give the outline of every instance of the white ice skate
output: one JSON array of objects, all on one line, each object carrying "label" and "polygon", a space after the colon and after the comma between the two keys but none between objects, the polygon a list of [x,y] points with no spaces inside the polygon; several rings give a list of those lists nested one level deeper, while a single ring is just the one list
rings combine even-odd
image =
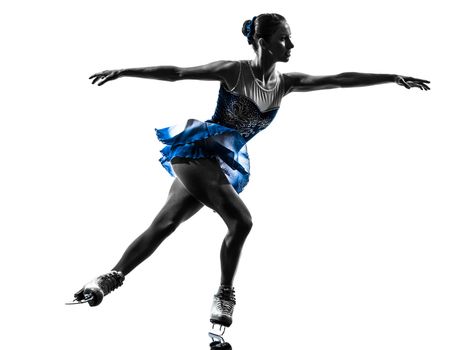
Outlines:
[{"label": "white ice skate", "polygon": [[87,303],[91,306],[96,306],[100,304],[105,296],[114,290],[122,285],[125,278],[122,272],[118,271],[112,271],[94,279],[86,284],[76,293],[74,295],[75,298],[73,302],[66,304],[71,305]]}]

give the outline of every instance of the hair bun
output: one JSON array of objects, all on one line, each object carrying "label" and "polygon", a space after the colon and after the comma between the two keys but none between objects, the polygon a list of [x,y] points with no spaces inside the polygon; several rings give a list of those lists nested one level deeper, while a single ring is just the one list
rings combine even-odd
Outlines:
[{"label": "hair bun", "polygon": [[250,19],[245,21],[244,21],[243,25],[242,30],[243,35],[247,37],[249,33],[249,29],[251,21]]},{"label": "hair bun", "polygon": [[246,36],[249,44],[252,44],[255,31],[255,26],[254,22],[256,17],[253,17],[253,19],[246,20],[243,25],[242,30],[243,35]]}]

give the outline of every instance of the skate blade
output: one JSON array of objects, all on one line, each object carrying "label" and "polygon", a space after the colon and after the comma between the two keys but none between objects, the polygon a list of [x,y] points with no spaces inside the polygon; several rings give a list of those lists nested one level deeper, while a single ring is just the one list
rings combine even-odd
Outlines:
[{"label": "skate blade", "polygon": [[225,343],[225,342],[224,338],[220,335],[216,333],[214,333],[210,331],[208,334],[210,338],[211,338],[213,342]]},{"label": "skate blade", "polygon": [[[212,323],[212,328],[211,333],[222,335],[224,335],[224,334],[226,330],[226,326],[219,324]],[[214,327],[217,326],[219,327],[219,330]]]},{"label": "skate blade", "polygon": [[216,326],[219,326],[219,329],[215,328],[215,324],[212,324],[212,328],[210,332],[208,333],[209,337],[214,341],[212,342],[217,342],[224,343],[225,341],[223,337],[224,333],[225,333],[226,327],[221,325],[216,324]]},{"label": "skate blade", "polygon": [[79,300],[75,299],[75,300],[71,302],[65,303],[65,305],[76,305],[88,303],[89,301],[93,300],[93,299],[92,295],[91,297],[81,300]]}]

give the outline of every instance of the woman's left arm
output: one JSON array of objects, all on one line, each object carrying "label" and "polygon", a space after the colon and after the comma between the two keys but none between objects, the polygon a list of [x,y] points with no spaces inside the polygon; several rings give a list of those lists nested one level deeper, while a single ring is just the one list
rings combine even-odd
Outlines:
[{"label": "woman's left arm", "polygon": [[335,75],[323,76],[313,76],[301,73],[288,73],[284,74],[287,92],[294,92],[292,91],[302,92],[334,88],[357,87],[368,86],[386,83],[396,83],[407,88],[408,89],[414,87],[420,88],[422,90],[430,90],[428,85],[430,82],[426,80],[393,74],[380,74],[366,73],[348,72]]}]

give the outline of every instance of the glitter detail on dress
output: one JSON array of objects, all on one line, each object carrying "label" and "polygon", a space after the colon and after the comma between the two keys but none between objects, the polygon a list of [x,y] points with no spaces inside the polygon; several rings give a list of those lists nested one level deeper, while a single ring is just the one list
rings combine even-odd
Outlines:
[{"label": "glitter detail on dress", "polygon": [[218,102],[212,121],[219,124],[236,130],[248,141],[259,132],[267,127],[273,120],[277,113],[278,107],[262,113],[259,108],[252,100],[247,97],[243,96],[227,91],[222,84],[219,91]]}]

